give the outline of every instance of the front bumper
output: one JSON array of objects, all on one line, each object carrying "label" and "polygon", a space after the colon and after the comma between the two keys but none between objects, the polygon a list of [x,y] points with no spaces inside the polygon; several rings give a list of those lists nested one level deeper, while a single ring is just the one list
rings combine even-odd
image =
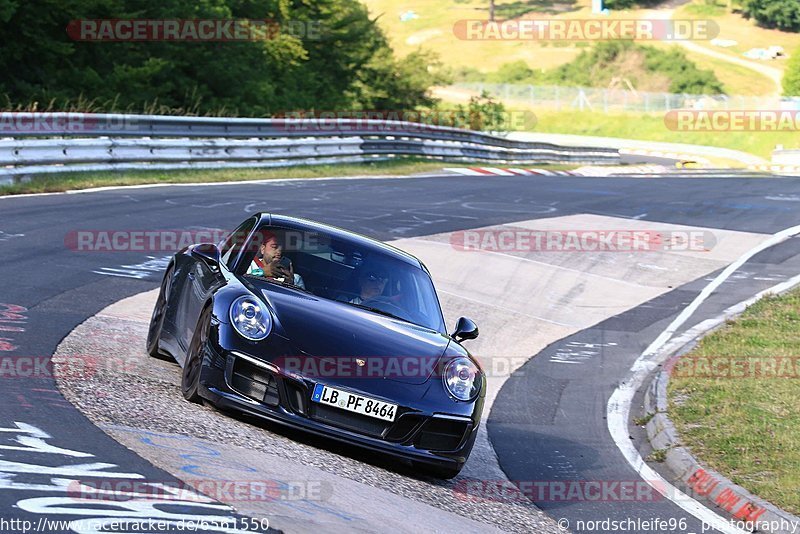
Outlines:
[{"label": "front bumper", "polygon": [[[389,422],[313,402],[310,395],[317,382],[294,374],[287,374],[273,364],[239,350],[227,350],[212,341],[207,348],[200,383],[200,395],[220,408],[240,411],[256,417],[403,459],[449,468],[460,468],[466,461],[472,449],[478,430],[483,400],[482,396],[475,400],[471,415],[442,413],[425,402],[415,406],[400,402],[395,422]],[[351,391],[373,398],[376,394],[347,387]],[[397,400],[390,398],[382,399],[397,404]],[[332,383],[336,388],[342,388],[340,384]]]}]

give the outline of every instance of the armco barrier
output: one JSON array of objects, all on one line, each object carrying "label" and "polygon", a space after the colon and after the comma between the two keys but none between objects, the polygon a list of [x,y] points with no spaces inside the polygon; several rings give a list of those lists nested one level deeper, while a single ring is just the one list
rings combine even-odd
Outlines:
[{"label": "armco barrier", "polygon": [[62,113],[7,113],[0,118],[0,184],[8,184],[27,176],[82,171],[283,166],[363,161],[404,156],[414,156],[454,162],[479,161],[518,165],[556,163],[619,164],[619,150],[609,148],[562,146],[549,143],[517,141],[481,132],[409,122],[353,119],[258,119]]}]

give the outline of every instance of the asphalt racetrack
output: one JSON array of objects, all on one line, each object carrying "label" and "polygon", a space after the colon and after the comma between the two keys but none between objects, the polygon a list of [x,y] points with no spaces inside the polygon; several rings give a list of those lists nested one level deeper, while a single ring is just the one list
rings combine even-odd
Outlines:
[{"label": "asphalt racetrack", "polygon": [[[672,500],[651,494],[614,443],[605,419],[608,399],[639,355],[719,271],[772,234],[798,223],[800,179],[779,177],[671,173],[654,177],[490,176],[431,175],[403,178],[293,180],[255,183],[122,188],[79,193],[0,198],[0,358],[0,505],[9,517],[49,532],[99,532],[86,518],[162,519],[177,529],[179,520],[194,518],[212,532],[262,530],[253,518],[268,519],[272,528],[289,532],[363,530],[443,531],[461,529],[494,531],[597,532],[602,521],[626,521],[627,532],[702,532],[703,524]],[[461,314],[476,319],[482,336],[464,345],[489,364],[490,397],[482,437],[461,476],[451,481],[432,480],[364,453],[184,403],[180,397],[177,365],[143,360],[142,335],[169,251],[79,251],[71,238],[76,232],[231,229],[259,210],[306,217],[388,241],[420,257],[432,271],[450,329]],[[223,502],[218,497],[143,499],[122,504],[76,497],[75,479],[126,479],[164,483],[199,479],[230,480],[243,475],[221,461],[207,462],[180,455],[181,438],[191,447],[220,448],[216,457],[265,468],[258,476],[318,481],[325,495],[314,503]],[[591,252],[518,251],[466,252],[453,246],[453,236],[468,229],[621,230],[700,232],[714,245],[703,251]],[[750,259],[698,308],[677,334],[751,296],[799,274],[800,240],[793,238]],[[89,350],[98,358],[114,356],[140,366],[135,379],[117,375],[81,381],[69,376],[56,381],[47,371],[25,374],[21,361],[46,367],[57,350],[68,356]],[[610,487],[604,499],[568,497],[555,488],[583,488],[589,481]],[[508,480],[544,490],[524,492],[534,503],[488,492]],[[646,438],[633,424],[628,438],[647,456]],[[640,492],[632,497],[614,490],[624,483]],[[672,520],[667,528],[651,529],[647,520]],[[140,532],[159,532],[153,524],[142,526]],[[12,533],[21,523],[0,528]]]}]

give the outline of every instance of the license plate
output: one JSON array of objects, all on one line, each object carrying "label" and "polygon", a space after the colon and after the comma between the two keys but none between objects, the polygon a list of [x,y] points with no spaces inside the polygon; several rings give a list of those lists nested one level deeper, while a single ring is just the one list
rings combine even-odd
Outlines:
[{"label": "license plate", "polygon": [[312,396],[312,401],[336,407],[341,409],[387,421],[394,422],[396,415],[397,405],[388,403],[320,384],[316,384]]}]

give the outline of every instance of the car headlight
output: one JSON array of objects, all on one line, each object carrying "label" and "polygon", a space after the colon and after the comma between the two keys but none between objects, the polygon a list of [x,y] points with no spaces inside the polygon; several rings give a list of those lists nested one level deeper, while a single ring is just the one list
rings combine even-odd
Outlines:
[{"label": "car headlight", "polygon": [[444,383],[448,391],[456,398],[463,401],[468,401],[474,398],[478,393],[481,387],[480,370],[472,361],[465,357],[458,357],[449,362],[446,367],[443,376]]},{"label": "car headlight", "polygon": [[230,316],[231,322],[238,333],[243,337],[252,341],[259,341],[264,339],[270,334],[272,326],[272,321],[271,316],[264,305],[254,298],[250,296],[243,296],[236,299],[232,304],[230,310]]}]

